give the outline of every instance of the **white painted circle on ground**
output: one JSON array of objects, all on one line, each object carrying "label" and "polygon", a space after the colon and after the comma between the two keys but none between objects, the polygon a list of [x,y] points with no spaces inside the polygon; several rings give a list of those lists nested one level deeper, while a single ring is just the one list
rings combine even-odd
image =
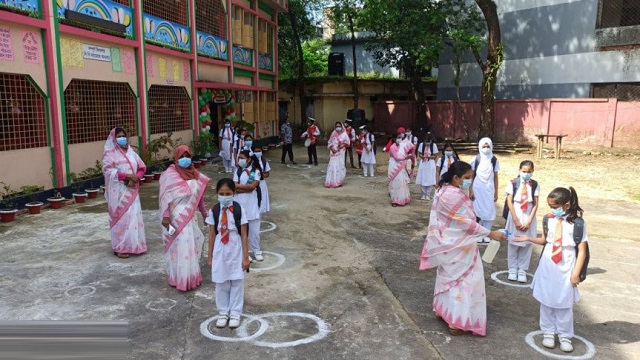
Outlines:
[{"label": "white painted circle on ground", "polygon": [[538,330],[538,331],[534,331],[526,335],[525,338],[526,343],[539,353],[547,357],[552,359],[565,360],[587,360],[592,358],[595,356],[596,352],[595,346],[584,338],[575,334],[573,338],[582,341],[586,345],[587,349],[586,353],[582,355],[569,355],[555,354],[544,349],[537,345],[535,342],[534,336],[541,335],[545,332]]},{"label": "white painted circle on ground", "polygon": [[273,342],[254,340],[250,341],[254,345],[273,348],[278,348],[291,347],[306,344],[320,340],[327,336],[330,331],[330,325],[320,318],[312,314],[293,312],[295,313],[285,313],[275,312],[260,315],[260,319],[263,319],[267,317],[283,317],[287,316],[292,317],[298,317],[310,319],[316,322],[318,329],[317,333],[309,337],[287,342]]},{"label": "white painted circle on ground", "polygon": [[146,306],[147,309],[155,311],[167,311],[173,308],[177,303],[175,300],[166,298],[162,298],[152,301],[150,301]]},{"label": "white painted circle on ground", "polygon": [[[270,266],[257,268],[251,267],[251,272],[260,272],[272,270],[277,268],[283,265],[286,260],[286,258],[284,255],[272,252],[265,251],[261,251],[263,255],[269,255],[265,257],[267,259],[272,256],[276,258],[276,263]],[[259,264],[260,262],[255,261],[251,263],[254,264]]]},{"label": "white painted circle on ground", "polygon": [[64,294],[70,297],[84,297],[89,296],[95,293],[96,289],[95,287],[91,286],[78,286],[67,289]]},{"label": "white painted circle on ground", "polygon": [[264,230],[263,231],[261,228],[260,233],[274,231],[277,227],[278,226],[274,223],[269,221],[261,221],[261,224],[268,224],[270,227]]},{"label": "white painted circle on ground", "polygon": [[[237,329],[240,337],[224,337],[213,334],[209,329],[210,324],[216,321],[221,315],[217,315],[206,320],[200,325],[200,331],[203,336],[216,341],[229,342],[233,342],[250,341],[264,334],[268,328],[268,323],[260,317],[254,315],[242,314],[241,316],[245,318],[245,320],[241,322],[241,326]],[[248,335],[246,332],[247,323],[253,322],[258,321],[260,325],[257,331],[253,335]]]},{"label": "white painted circle on ground", "polygon": [[[504,274],[508,274],[508,270],[504,270],[502,271],[498,271],[491,274],[491,278],[498,283],[509,286],[521,288],[529,288],[531,287],[531,283],[530,283],[509,282],[498,279],[498,275]],[[527,276],[533,278],[533,275],[529,273],[526,273]]]},{"label": "white painted circle on ground", "polygon": [[297,169],[310,169],[311,167],[311,165],[305,164],[296,164],[298,165],[287,164],[286,166],[290,168]]}]

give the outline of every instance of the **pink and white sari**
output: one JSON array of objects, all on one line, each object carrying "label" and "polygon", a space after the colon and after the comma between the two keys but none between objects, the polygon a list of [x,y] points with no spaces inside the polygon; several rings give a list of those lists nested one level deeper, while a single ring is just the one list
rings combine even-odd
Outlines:
[{"label": "pink and white sari", "polygon": [[204,175],[200,173],[197,179],[184,180],[175,168],[177,165],[173,164],[163,173],[160,179],[160,194],[159,203],[161,216],[168,215],[171,224],[175,229],[174,235],[169,235],[164,229],[162,236],[165,250],[164,263],[169,284],[181,291],[187,291],[197,288],[202,280],[202,276],[199,263],[205,238],[197,222],[196,211],[202,202],[203,196],[210,179]]},{"label": "pink and white sari", "polygon": [[406,169],[407,165],[407,158],[409,158],[413,152],[414,146],[409,140],[405,139],[398,144],[395,143],[391,145],[389,150],[390,154],[388,169],[388,191],[390,195],[392,204],[402,206],[410,203],[411,197],[409,187],[410,179]]},{"label": "pink and white sari", "polygon": [[115,129],[113,129],[105,143],[102,161],[103,171],[105,182],[105,196],[108,208],[112,246],[114,252],[125,254],[141,254],[147,251],[143,221],[139,196],[139,184],[135,183],[135,187],[128,187],[122,179],[122,175],[133,174],[144,174],[146,167],[140,157],[128,146],[124,149],[116,143]]},{"label": "pink and white sari", "polygon": [[478,248],[477,241],[488,235],[489,231],[478,224],[471,200],[465,192],[457,187],[446,185],[436,193],[430,215],[428,231],[421,256],[420,270],[438,268],[434,292],[433,309],[440,316],[452,327],[468,331],[480,336],[486,335],[486,300],[483,267]]},{"label": "pink and white sari", "polygon": [[344,183],[346,175],[345,156],[345,148],[340,148],[340,145],[346,146],[351,143],[349,137],[345,131],[338,132],[334,130],[328,142],[328,148],[330,152],[330,160],[327,169],[327,173],[325,181],[325,187],[330,188],[336,188],[341,187]]}]

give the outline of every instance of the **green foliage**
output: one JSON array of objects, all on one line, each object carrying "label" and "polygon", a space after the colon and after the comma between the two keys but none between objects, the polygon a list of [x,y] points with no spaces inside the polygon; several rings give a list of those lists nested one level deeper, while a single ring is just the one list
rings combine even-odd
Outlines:
[{"label": "green foliage", "polygon": [[69,179],[72,185],[86,180],[98,177],[102,175],[102,165],[100,161],[96,160],[93,167],[88,168],[77,174],[73,172],[69,172]]},{"label": "green foliage", "polygon": [[44,191],[44,186],[32,185],[25,185],[20,188],[21,192],[25,195],[26,195],[42,191]]},{"label": "green foliage", "polygon": [[253,133],[255,129],[255,125],[254,123],[250,123],[243,120],[239,120],[241,121],[236,122],[236,128],[242,128],[246,130],[248,132],[247,133],[251,134]]},{"label": "green foliage", "polygon": [[6,184],[5,182],[0,182],[0,184],[2,188],[0,191],[0,195],[2,199],[11,198],[9,197],[15,196],[16,193],[17,195],[17,192],[12,189],[10,184]]},{"label": "green foliage", "polygon": [[132,146],[142,159],[148,169],[155,167],[159,168],[160,170],[164,170],[163,160],[159,154],[164,151],[172,154],[176,146],[181,142],[181,138],[175,139],[172,138],[172,133],[170,132],[165,135],[147,142],[147,147],[142,150],[138,147]]},{"label": "green foliage", "polygon": [[326,42],[321,39],[313,39],[315,40],[305,41],[302,45],[304,61],[305,74],[306,76],[319,75],[324,75],[328,74],[328,58],[330,51],[330,49]]},{"label": "green foliage", "polygon": [[[289,3],[289,13],[278,13],[278,56],[280,75],[282,78],[297,79],[299,63],[305,61],[299,57],[299,46],[306,41],[316,38],[316,28],[312,18],[312,11],[320,9],[322,4],[321,0],[291,0]],[[295,21],[293,24],[292,19]]]},{"label": "green foliage", "polygon": [[199,136],[192,141],[191,146],[195,156],[202,157],[206,154],[212,152],[213,148],[214,135],[209,132],[202,132]]},{"label": "green foliage", "polygon": [[364,4],[364,0],[333,0],[333,6],[330,10],[329,15],[329,19],[331,22],[336,34],[351,33],[352,27],[353,24],[353,31],[360,31],[365,30],[360,20],[360,11]]}]

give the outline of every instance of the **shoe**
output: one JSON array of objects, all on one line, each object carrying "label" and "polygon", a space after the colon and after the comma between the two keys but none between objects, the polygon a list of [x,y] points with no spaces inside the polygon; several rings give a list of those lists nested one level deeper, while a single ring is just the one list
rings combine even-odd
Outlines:
[{"label": "shoe", "polygon": [[521,270],[519,272],[518,270],[517,281],[521,283],[526,283],[527,281],[526,271]]},{"label": "shoe", "polygon": [[421,200],[426,200],[426,196],[423,195],[420,199]]},{"label": "shoe", "polygon": [[292,165],[297,165],[297,163],[292,161]]},{"label": "shoe", "polygon": [[286,161],[281,161],[281,164],[285,164],[286,166]]},{"label": "shoe", "polygon": [[542,343],[542,344],[544,347],[552,349],[555,348],[555,335],[552,333],[545,333],[544,336]]},{"label": "shoe", "polygon": [[511,281],[516,281],[518,279],[518,275],[516,269],[510,269],[508,273],[508,280]]},{"label": "shoe", "polygon": [[431,201],[431,197],[430,196],[426,196],[425,199],[427,201]]},{"label": "shoe", "polygon": [[313,162],[309,162],[305,164],[310,165],[313,164],[311,163]]},{"label": "shoe", "polygon": [[226,314],[222,314],[218,319],[216,322],[215,326],[218,328],[222,328],[226,327],[229,319],[229,316]]},{"label": "shoe", "polygon": [[264,258],[261,251],[256,251],[255,254],[255,260],[258,261],[263,261],[264,259]]},{"label": "shoe", "polygon": [[482,239],[477,241],[478,244],[488,244],[490,241],[491,240],[487,237],[485,237]]},{"label": "shoe", "polygon": [[562,350],[564,352],[572,352],[574,349],[570,338],[566,337],[560,337],[559,340],[560,346],[560,350]]},{"label": "shoe", "polygon": [[240,325],[240,316],[238,315],[231,315],[228,326],[233,329],[238,328]]}]

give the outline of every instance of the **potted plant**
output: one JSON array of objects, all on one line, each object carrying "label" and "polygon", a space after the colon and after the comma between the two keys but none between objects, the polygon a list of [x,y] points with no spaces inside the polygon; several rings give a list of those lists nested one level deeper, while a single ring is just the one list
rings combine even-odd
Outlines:
[{"label": "potted plant", "polygon": [[98,188],[87,188],[89,189],[85,189],[85,191],[88,195],[89,200],[90,199],[94,199],[98,197],[99,188],[98,190]]},{"label": "potted plant", "polygon": [[145,174],[144,177],[144,182],[147,183],[151,183],[153,181],[154,177],[154,175],[152,174]]},{"label": "potted plant", "polygon": [[[161,154],[162,152],[173,153],[175,146],[181,139],[173,139],[171,131],[169,133],[153,140],[148,140],[146,148],[142,149],[134,147],[145,164],[147,168],[147,174],[153,174],[153,180],[159,180],[160,177],[164,168]],[[155,172],[151,170],[155,168]],[[145,175],[145,181],[147,181]]]},{"label": "potted plant", "polygon": [[81,187],[82,176],[72,172],[68,175],[71,181],[71,186],[74,191],[72,195],[76,203],[84,203],[89,194],[82,190],[81,191],[80,185]]},{"label": "potted plant", "polygon": [[40,214],[42,206],[45,204],[37,200],[35,193],[42,191],[44,191],[44,187],[35,185],[28,185],[21,187],[21,190],[25,195],[32,194],[30,197],[30,202],[26,203],[25,205],[29,211],[30,214]]},{"label": "potted plant", "polygon": [[5,184],[4,182],[0,182],[2,185],[2,190],[0,190],[0,194],[2,197],[2,201],[4,208],[0,210],[0,220],[3,222],[10,222],[14,221],[18,210],[15,208],[15,204],[11,198],[15,197],[17,193],[13,190],[12,190],[10,185]]},{"label": "potted plant", "polygon": [[50,204],[50,208],[54,209],[58,209],[62,207],[66,199],[63,197],[59,191],[56,191],[54,196],[49,198],[47,198],[47,200]]}]

